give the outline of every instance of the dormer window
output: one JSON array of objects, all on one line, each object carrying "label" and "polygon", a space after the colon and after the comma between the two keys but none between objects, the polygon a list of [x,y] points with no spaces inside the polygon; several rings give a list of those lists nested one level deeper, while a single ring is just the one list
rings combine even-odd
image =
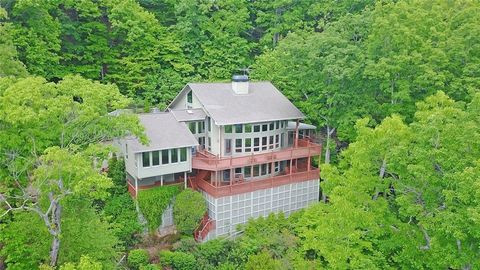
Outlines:
[{"label": "dormer window", "polygon": [[193,95],[191,90],[187,95],[187,102],[188,104],[192,104],[193,102]]}]

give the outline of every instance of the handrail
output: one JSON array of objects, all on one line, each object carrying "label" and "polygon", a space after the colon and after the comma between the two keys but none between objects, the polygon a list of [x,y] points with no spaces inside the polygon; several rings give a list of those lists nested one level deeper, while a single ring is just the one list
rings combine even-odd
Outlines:
[{"label": "handrail", "polygon": [[196,183],[198,187],[214,197],[228,196],[263,189],[270,188],[287,184],[306,181],[311,180],[319,179],[320,170],[316,168],[311,168],[311,170],[302,171],[284,175],[281,175],[263,179],[247,181],[245,181],[231,185],[221,186],[215,186],[206,181],[202,179],[197,179]]},{"label": "handrail", "polygon": [[208,157],[204,154],[201,155],[205,157],[196,156],[192,160],[192,166],[197,169],[212,170],[216,171],[229,168],[263,163],[275,161],[306,157],[321,154],[321,150],[322,146],[319,144],[312,143],[307,140],[299,140],[299,147],[292,147],[279,150],[275,150],[270,152],[240,156],[221,157],[215,156]]}]

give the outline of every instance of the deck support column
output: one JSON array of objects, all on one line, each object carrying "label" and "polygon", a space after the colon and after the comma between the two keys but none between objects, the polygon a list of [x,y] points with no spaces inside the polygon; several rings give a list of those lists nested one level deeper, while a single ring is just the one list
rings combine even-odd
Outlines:
[{"label": "deck support column", "polygon": [[185,170],[184,175],[184,188],[187,189],[187,173]]},{"label": "deck support column", "polygon": [[297,119],[296,122],[295,135],[295,139],[294,146],[295,148],[298,147],[299,133],[299,119]]},{"label": "deck support column", "polygon": [[233,168],[231,168],[230,171],[230,180],[229,178],[230,182],[229,185],[232,186],[233,182],[233,176],[234,178],[233,171],[234,173]]},{"label": "deck support column", "polygon": [[135,198],[137,198],[138,194],[138,179],[135,177],[134,176],[135,180]]},{"label": "deck support column", "polygon": [[164,184],[163,174],[162,176],[161,174],[161,180],[160,178],[161,182],[161,186],[165,185]]}]

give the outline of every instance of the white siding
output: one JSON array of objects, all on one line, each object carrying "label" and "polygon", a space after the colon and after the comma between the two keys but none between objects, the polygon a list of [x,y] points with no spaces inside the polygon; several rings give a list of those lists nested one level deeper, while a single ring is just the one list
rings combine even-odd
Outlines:
[{"label": "white siding", "polygon": [[152,177],[169,174],[183,172],[187,171],[191,171],[191,164],[192,164],[191,160],[192,156],[189,147],[187,150],[187,160],[184,162],[171,163],[162,165],[162,164],[156,166],[144,167],[142,165],[142,153],[135,153],[139,161],[139,164],[137,178],[143,178]]}]

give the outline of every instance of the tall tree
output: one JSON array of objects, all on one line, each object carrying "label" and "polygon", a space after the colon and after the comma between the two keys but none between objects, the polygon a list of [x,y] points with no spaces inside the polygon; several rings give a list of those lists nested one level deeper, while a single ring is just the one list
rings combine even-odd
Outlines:
[{"label": "tall tree", "polygon": [[107,115],[109,111],[126,106],[128,100],[121,95],[116,87],[97,83],[75,76],[66,78],[57,84],[47,83],[41,78],[30,77],[14,80],[0,79],[1,90],[0,101],[0,121],[4,128],[0,131],[2,172],[4,177],[0,183],[2,204],[6,210],[1,217],[6,217],[14,212],[26,210],[42,219],[52,238],[50,261],[51,266],[57,265],[62,229],[62,201],[73,196],[81,196],[92,199],[103,198],[108,194],[106,190],[111,186],[111,180],[104,175],[98,173],[100,164],[94,160],[106,158],[106,151],[97,143],[130,133],[142,136],[137,117],[125,114],[118,117]]},{"label": "tall tree", "polygon": [[25,66],[18,59],[18,54],[15,46],[14,45],[11,30],[12,32],[12,27],[11,23],[5,22],[8,20],[8,16],[6,10],[0,7],[0,63],[3,63],[0,66],[0,77],[11,76],[24,76],[27,74]]}]

